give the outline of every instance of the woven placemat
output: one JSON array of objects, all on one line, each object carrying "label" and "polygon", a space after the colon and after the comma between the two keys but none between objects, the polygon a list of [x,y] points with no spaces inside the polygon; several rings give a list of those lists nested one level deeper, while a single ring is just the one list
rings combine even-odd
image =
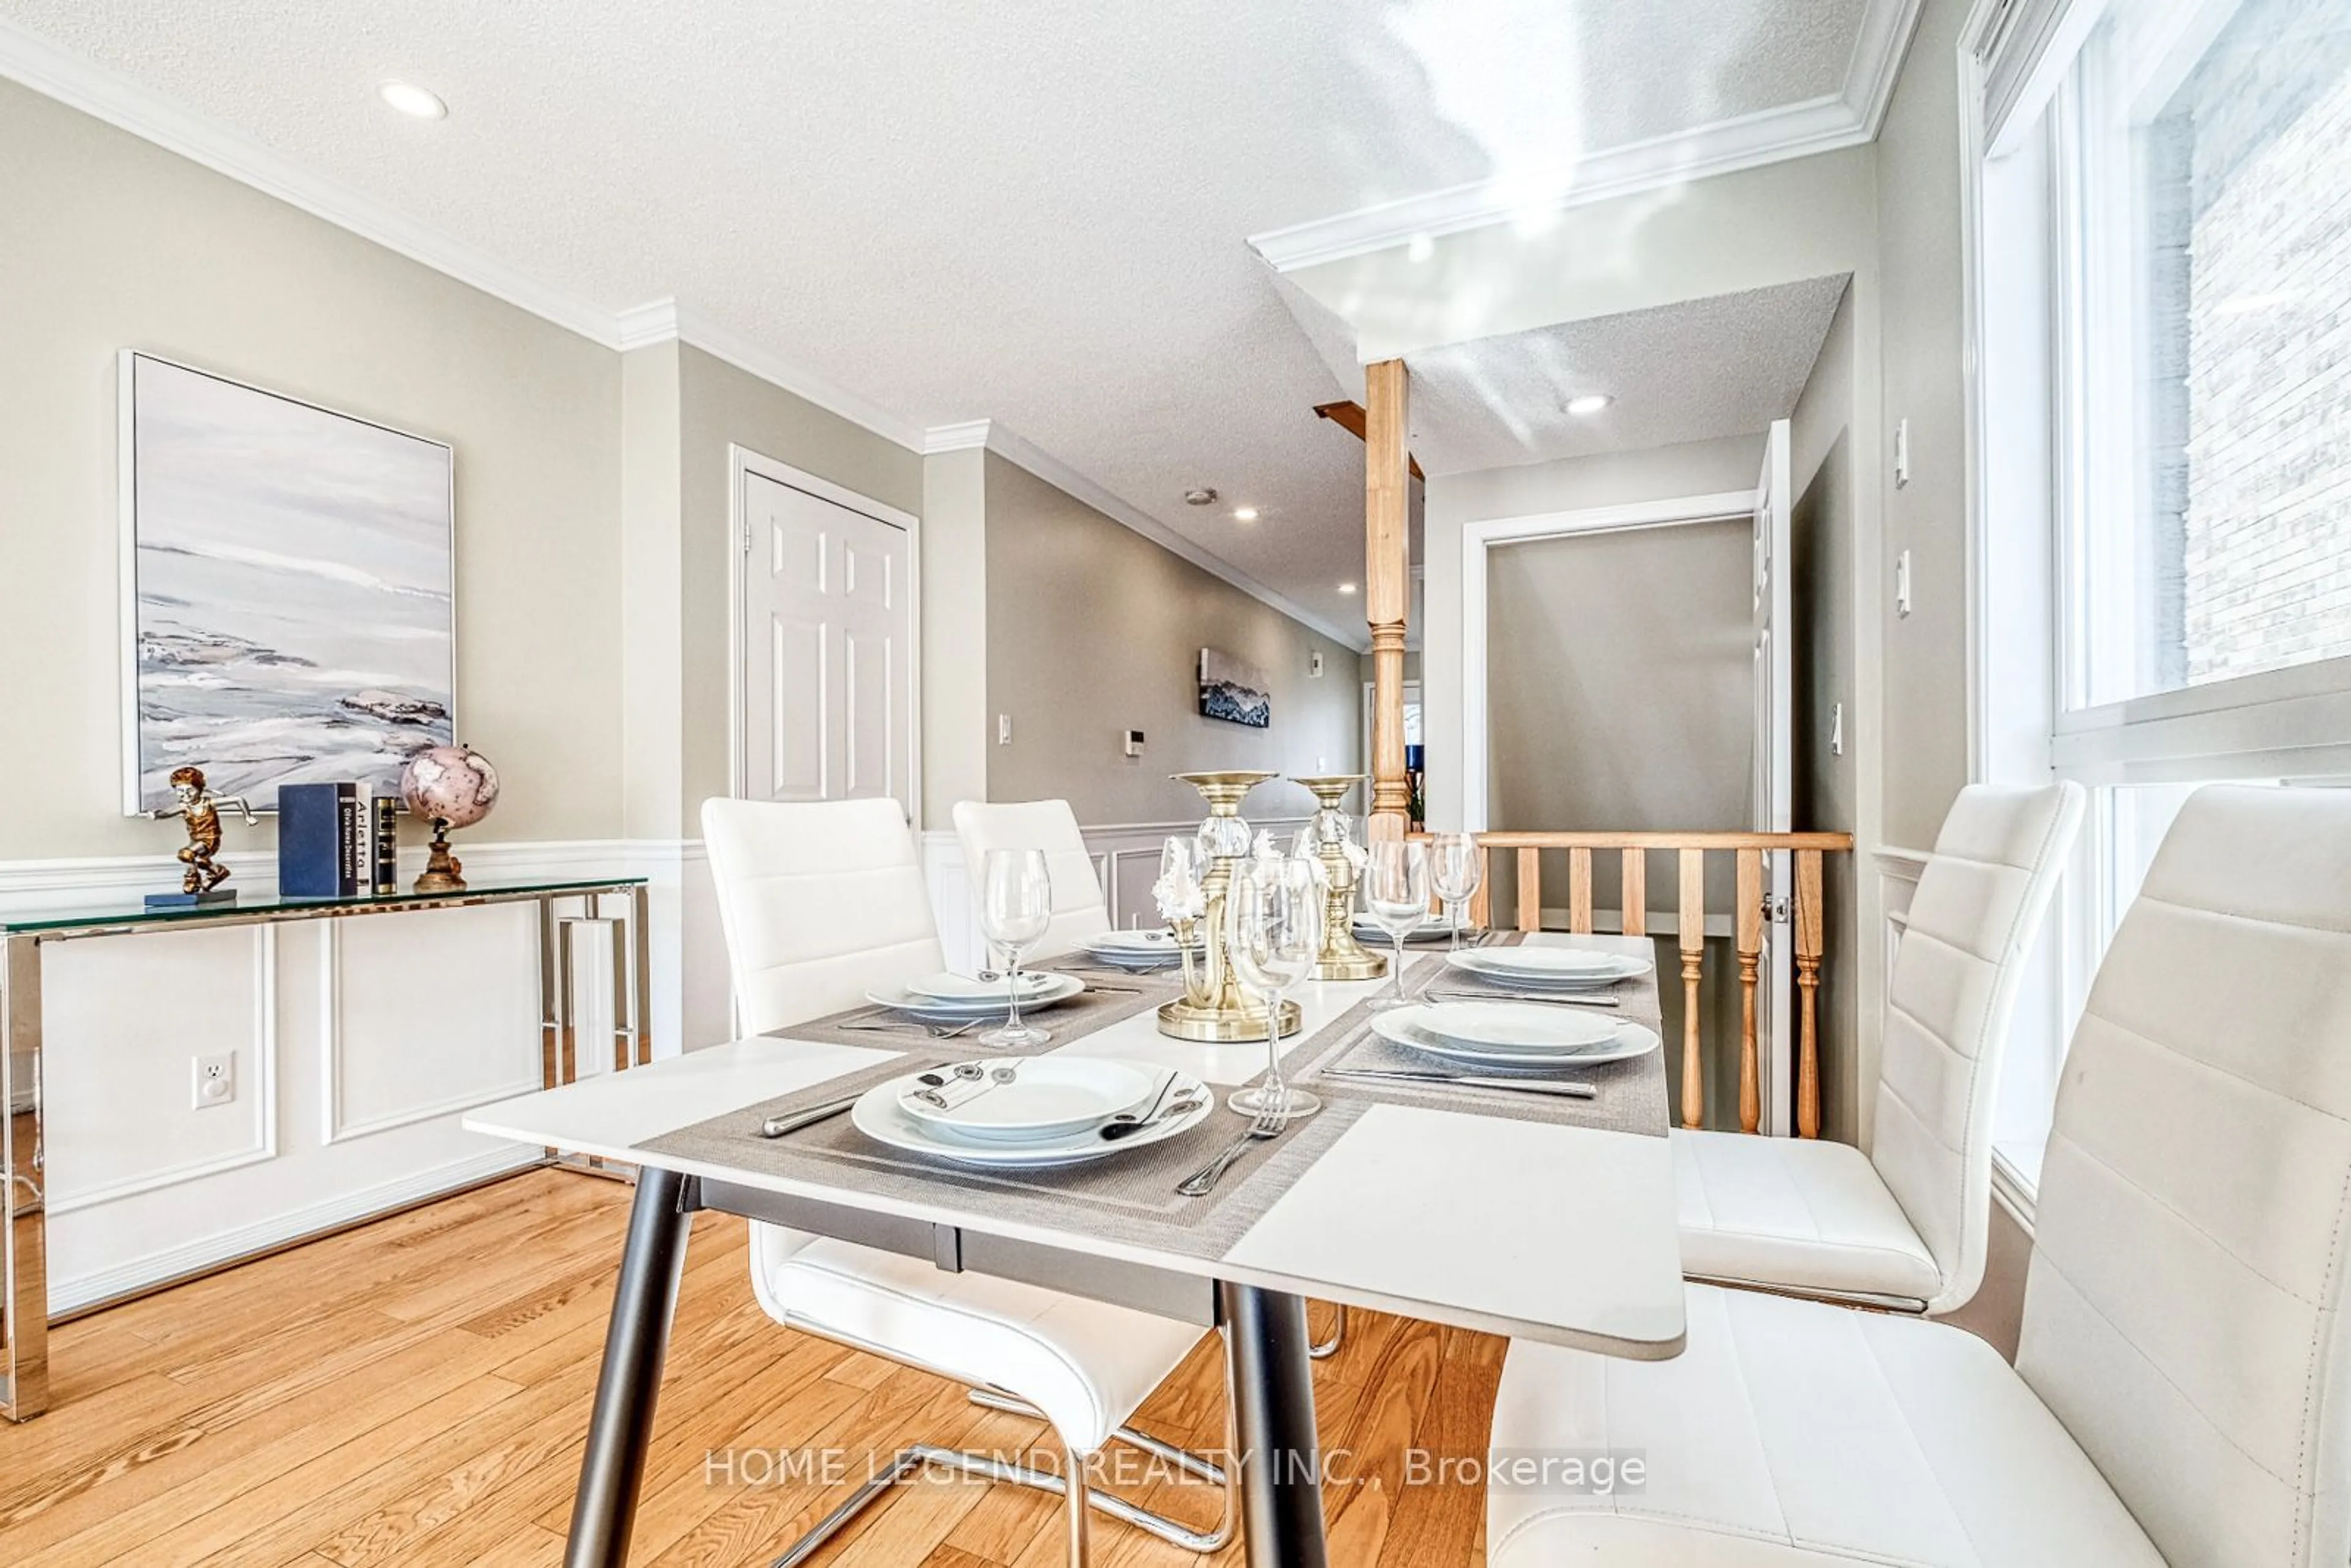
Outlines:
[{"label": "woven placemat", "polygon": [[[1057,961],[1036,967],[1073,974],[1084,981],[1088,988],[1069,999],[1042,1008],[1024,1008],[1023,1019],[1049,1031],[1052,1046],[1065,1045],[1156,1007],[1183,994],[1181,970],[1139,974],[1102,972],[1072,961]],[[890,1007],[870,1003],[768,1032],[778,1038],[889,1050],[923,1050],[933,1044],[948,1051],[967,1051],[972,1039],[1003,1022],[1001,1016],[990,1016],[956,1034],[961,1045],[931,1038],[929,1026]]]},{"label": "woven placemat", "polygon": [[768,1118],[845,1096],[904,1073],[952,1061],[1018,1061],[1018,1057],[946,1051],[954,1042],[938,1041],[884,1063],[634,1145],[647,1153],[734,1166],[781,1177],[857,1188],[899,1200],[969,1209],[979,1196],[985,1211],[1002,1218],[1207,1256],[1221,1256],[1369,1106],[1340,1103],[1249,1148],[1209,1194],[1195,1198],[1176,1194],[1176,1186],[1240,1136],[1247,1120],[1221,1107],[1227,1091],[1214,1088],[1218,1106],[1184,1134],[1082,1165],[1029,1171],[989,1170],[901,1151],[866,1137],[846,1113],[775,1140],[758,1135]]},{"label": "woven placemat", "polygon": [[[1662,1049],[1634,1059],[1578,1069],[1573,1076],[1593,1084],[1597,1092],[1591,1101],[1464,1086],[1331,1078],[1323,1074],[1334,1067],[1478,1074],[1479,1069],[1391,1043],[1372,1030],[1376,998],[1355,1005],[1284,1058],[1291,1078],[1329,1100],[1343,1096],[1443,1110],[1473,1110],[1479,1114],[1663,1136],[1671,1115]],[[1605,991],[1620,1004],[1607,1015],[1661,1033],[1655,975],[1619,983]],[[1405,971],[1406,993],[1419,997],[1442,975],[1449,986],[1463,976],[1437,953],[1410,963]]]}]

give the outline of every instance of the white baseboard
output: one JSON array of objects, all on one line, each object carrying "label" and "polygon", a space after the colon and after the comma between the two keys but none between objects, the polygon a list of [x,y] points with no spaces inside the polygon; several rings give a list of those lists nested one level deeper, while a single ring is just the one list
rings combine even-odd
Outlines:
[{"label": "white baseboard", "polygon": [[504,1147],[417,1172],[327,1201],[275,1214],[266,1219],[172,1248],[152,1252],[97,1273],[49,1281],[49,1312],[60,1315],[216,1267],[539,1163],[543,1155],[537,1148]]}]

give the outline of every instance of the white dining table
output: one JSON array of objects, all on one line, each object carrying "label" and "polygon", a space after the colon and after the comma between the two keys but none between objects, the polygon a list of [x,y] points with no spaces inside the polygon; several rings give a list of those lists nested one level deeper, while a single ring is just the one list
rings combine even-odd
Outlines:
[{"label": "white dining table", "polygon": [[[469,1130],[640,1167],[566,1560],[570,1568],[623,1563],[691,1214],[713,1208],[930,1257],[936,1262],[1224,1324],[1228,1334],[1249,1563],[1256,1568],[1323,1568],[1325,1554],[1304,1300],[1315,1299],[1625,1358],[1666,1359],[1681,1352],[1685,1324],[1673,1166],[1665,1132],[1611,1131],[1418,1104],[1371,1105],[1229,1245],[1191,1249],[1105,1232],[1087,1210],[1008,1217],[987,1191],[943,1185],[921,1198],[872,1190],[848,1172],[832,1180],[644,1149],[649,1140],[882,1064],[895,1051],[790,1038],[789,1031],[712,1046],[637,1069],[480,1107],[463,1118]],[[1217,1086],[1240,1085],[1264,1071],[1264,1044],[1200,1045],[1163,1036],[1147,1010],[1068,1044],[1067,1051],[1179,1068]],[[1292,993],[1304,1016],[1284,1055],[1385,982],[1309,983]],[[1581,942],[1648,952],[1644,940],[1599,937]],[[1236,1134],[1244,1119],[1219,1109]]]}]

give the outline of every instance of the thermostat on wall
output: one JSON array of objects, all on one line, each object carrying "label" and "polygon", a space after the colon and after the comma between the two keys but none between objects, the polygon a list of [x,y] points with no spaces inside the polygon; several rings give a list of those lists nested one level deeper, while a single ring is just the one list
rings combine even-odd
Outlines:
[{"label": "thermostat on wall", "polygon": [[1144,752],[1145,741],[1144,733],[1138,730],[1127,730],[1123,736],[1123,755],[1129,758],[1140,757]]}]

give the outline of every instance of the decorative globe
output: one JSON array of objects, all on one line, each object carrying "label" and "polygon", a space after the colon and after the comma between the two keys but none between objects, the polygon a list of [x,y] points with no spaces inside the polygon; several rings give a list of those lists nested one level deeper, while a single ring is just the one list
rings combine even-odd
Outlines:
[{"label": "decorative globe", "polygon": [[414,754],[405,767],[401,784],[401,797],[408,810],[458,830],[476,823],[488,814],[497,800],[499,786],[496,771],[486,758],[465,746],[434,747]]}]

